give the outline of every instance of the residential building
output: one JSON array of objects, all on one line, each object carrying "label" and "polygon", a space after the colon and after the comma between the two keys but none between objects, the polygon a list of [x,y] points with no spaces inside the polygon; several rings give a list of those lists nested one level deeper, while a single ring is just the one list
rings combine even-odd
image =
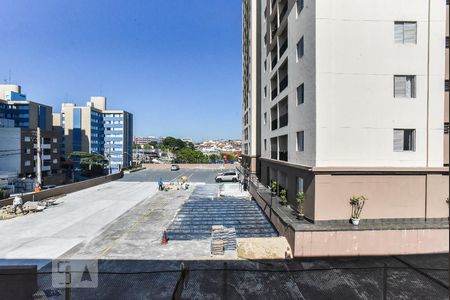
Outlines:
[{"label": "residential building", "polygon": [[107,102],[106,97],[92,97],[85,107],[76,106],[74,103],[62,103],[61,113],[56,113],[53,118],[55,124],[60,125],[64,132],[64,155],[68,155],[73,152],[77,151],[102,154],[110,161],[110,169],[114,172],[118,172],[121,168],[131,166],[132,162],[132,148],[133,118],[132,114],[122,110],[106,110],[106,104]]},{"label": "residential building", "polygon": [[164,138],[153,136],[135,136],[133,140],[133,143],[137,145],[144,145],[148,144],[152,142],[156,142],[159,143]]},{"label": "residential building", "polygon": [[243,14],[243,33],[242,37],[243,51],[242,55],[243,67],[243,80],[242,84],[243,94],[242,112],[243,110],[242,125],[242,156],[250,168],[251,173],[257,173],[257,159],[261,153],[261,141],[260,137],[261,123],[261,76],[265,69],[266,61],[262,68],[260,63],[263,50],[261,47],[261,17],[260,13],[261,9],[261,1],[255,0],[243,0],[242,10]]},{"label": "residential building", "polygon": [[[349,0],[345,1],[329,0],[287,0],[257,1],[243,0],[244,9],[243,26],[243,90],[243,153],[248,157],[257,156],[257,175],[260,182],[268,186],[271,181],[278,182],[278,191],[286,189],[289,203],[294,204],[297,192],[304,192],[306,196],[304,207],[305,217],[313,223],[347,221],[350,217],[349,199],[353,195],[364,195],[369,198],[363,213],[365,219],[441,220],[448,217],[448,191],[449,181],[448,158],[448,18],[448,3],[439,0],[421,1],[399,0]],[[255,55],[247,55],[253,46]],[[256,83],[249,88],[249,81]],[[255,98],[249,105],[249,97]]]},{"label": "residential building", "polygon": [[54,182],[49,177],[58,173],[60,166],[60,150],[61,136],[59,132],[53,131],[52,120],[52,107],[27,100],[25,95],[21,93],[21,87],[17,85],[0,85],[0,125],[0,167],[0,171],[14,172],[21,176],[35,176],[37,168],[37,130],[40,129],[41,141],[42,175],[44,182]]}]

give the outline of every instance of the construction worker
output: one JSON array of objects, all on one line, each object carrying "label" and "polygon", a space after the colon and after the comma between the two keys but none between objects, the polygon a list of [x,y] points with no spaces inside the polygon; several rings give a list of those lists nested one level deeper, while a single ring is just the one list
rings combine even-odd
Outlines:
[{"label": "construction worker", "polygon": [[162,178],[160,178],[158,182],[159,187],[159,191],[163,191],[164,190],[164,186]]},{"label": "construction worker", "polygon": [[24,213],[23,206],[23,199],[22,201],[23,194],[19,195],[16,195],[13,201],[13,208],[15,216],[17,213],[17,208],[19,207],[22,213]]}]

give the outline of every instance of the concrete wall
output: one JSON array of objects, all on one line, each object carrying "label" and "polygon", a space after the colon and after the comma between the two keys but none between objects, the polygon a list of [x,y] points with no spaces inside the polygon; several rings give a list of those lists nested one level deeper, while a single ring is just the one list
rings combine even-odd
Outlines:
[{"label": "concrete wall", "polygon": [[[428,1],[418,0],[379,0],[375,1],[345,0],[339,1],[325,0],[317,2],[317,103],[317,141],[317,166],[426,166],[427,148],[427,133],[429,137],[429,166],[442,167],[443,150],[442,137],[444,92],[442,86],[444,78],[445,1],[431,0],[431,20],[429,76],[430,80],[429,93],[430,108],[428,133],[426,128],[427,114]],[[416,151],[400,152],[393,152],[393,128],[407,128],[416,129]],[[416,98],[393,98],[393,75],[416,75]],[[394,21],[406,21],[417,21],[417,44],[395,44],[394,39]]]},{"label": "concrete wall", "polygon": [[387,255],[425,254],[430,253],[447,253],[449,250],[449,238],[448,229],[424,229],[420,230],[390,230],[368,231],[341,231],[311,232],[296,232],[295,236],[294,257],[341,256],[364,256]]},{"label": "concrete wall", "polygon": [[[71,193],[105,183],[119,179],[123,177],[123,172],[114,174],[111,175],[103,176],[88,180],[74,183],[39,192],[40,193],[35,193],[25,194],[23,198],[23,202],[30,201],[40,201],[47,198],[66,194]],[[0,207],[12,204],[13,198],[7,198],[9,199],[0,200]]]},{"label": "concrete wall", "polygon": [[18,300],[29,299],[33,299],[33,295],[37,290],[37,282],[38,278],[37,271],[37,266],[35,265],[33,266],[0,266],[0,299],[14,299]]},{"label": "concrete wall", "polygon": [[[351,216],[351,207],[349,203],[350,197],[354,195],[365,195],[368,199],[361,215],[361,219],[418,218],[445,218],[449,216],[446,200],[449,194],[448,188],[449,184],[449,175],[433,174],[427,175],[315,175],[315,221],[334,220],[348,220]],[[425,196],[428,190],[428,197]]]}]

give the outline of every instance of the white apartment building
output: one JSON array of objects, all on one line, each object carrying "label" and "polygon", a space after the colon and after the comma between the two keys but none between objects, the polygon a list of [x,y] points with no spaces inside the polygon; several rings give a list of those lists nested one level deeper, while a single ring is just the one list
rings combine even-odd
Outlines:
[{"label": "white apartment building", "polygon": [[[244,110],[244,119],[248,118],[248,125],[244,124],[243,142],[249,144],[247,153],[258,157],[258,178],[264,185],[275,179],[281,189],[287,189],[289,202],[294,203],[296,192],[306,192],[305,213],[308,219],[315,221],[344,220],[349,218],[348,198],[362,194],[370,199],[364,211],[366,219],[415,218],[419,219],[448,218],[448,120],[448,97],[444,89],[446,61],[446,2],[439,0],[316,0],[249,1],[254,5],[251,15],[255,24],[247,25],[244,12],[244,26],[258,32],[260,36],[256,39],[244,32],[244,58],[247,42],[260,41],[255,52],[261,51],[260,58],[251,55],[249,63],[244,59],[244,106],[250,100],[249,111]],[[246,77],[256,82],[251,87],[260,87],[259,94],[245,93]],[[260,68],[250,68],[254,72],[246,76],[246,65],[259,64]],[[249,127],[249,138],[244,134]],[[251,137],[257,132],[256,142]],[[444,137],[444,122],[447,129]],[[253,17],[255,8],[258,16]]]}]

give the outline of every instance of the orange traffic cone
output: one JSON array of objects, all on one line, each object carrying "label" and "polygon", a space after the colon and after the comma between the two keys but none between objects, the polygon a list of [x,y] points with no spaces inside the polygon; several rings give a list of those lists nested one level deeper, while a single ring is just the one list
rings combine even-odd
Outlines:
[{"label": "orange traffic cone", "polygon": [[161,241],[161,245],[166,245],[168,243],[168,239],[166,230],[164,230]]}]

